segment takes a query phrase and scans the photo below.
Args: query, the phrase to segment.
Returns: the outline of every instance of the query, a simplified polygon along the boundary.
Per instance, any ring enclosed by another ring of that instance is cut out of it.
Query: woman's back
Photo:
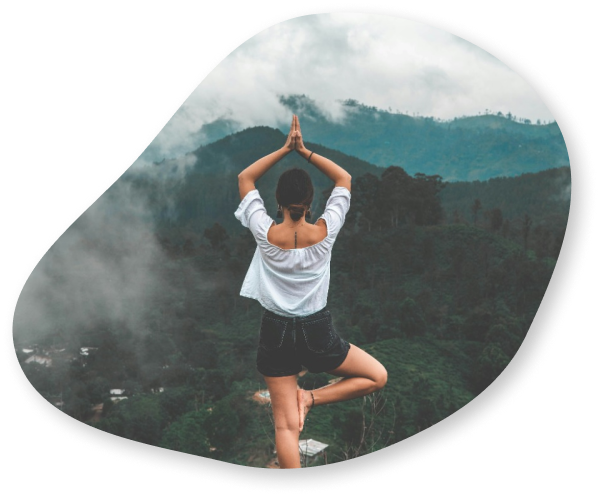
[[[315,224],[307,223],[297,226],[289,227],[282,224],[272,225],[267,234],[267,238],[270,243],[285,250],[296,248],[305,248],[319,243],[325,239],[327,235],[327,229],[326,224],[322,218],[319,218]]]
[[[247,193],[235,213],[236,218],[253,233],[257,244],[255,253],[241,290],[240,295],[258,300],[265,308],[283,316],[301,316],[310,315],[326,306],[329,286],[331,251],[349,209],[351,196],[348,189],[340,186],[334,188],[328,200],[323,213],[314,225],[306,224],[303,231],[297,230],[299,238],[294,249],[284,225],[276,225],[274,220],[267,214],[262,198],[256,189]]]

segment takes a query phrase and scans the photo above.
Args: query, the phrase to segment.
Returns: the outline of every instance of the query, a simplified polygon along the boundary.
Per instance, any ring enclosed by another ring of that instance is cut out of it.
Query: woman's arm
[[[248,192],[255,189],[255,182],[275,164],[295,148],[295,124],[293,119],[290,131],[285,144],[282,148],[256,161],[241,172],[238,176],[238,184],[241,201]]]
[[[310,156],[310,162],[322,172],[335,182],[335,186],[341,186],[346,187],[350,192],[351,188],[351,175],[344,169],[329,159],[310,151],[304,146],[297,116],[294,116],[296,129],[295,140],[296,150],[303,158],[308,159]]]

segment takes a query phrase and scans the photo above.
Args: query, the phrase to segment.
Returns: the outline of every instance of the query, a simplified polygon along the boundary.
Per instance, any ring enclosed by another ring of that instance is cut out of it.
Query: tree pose
[[[350,207],[351,175],[332,161],[307,149],[304,145],[298,118],[295,114],[284,147],[254,162],[238,175],[241,202],[235,213],[236,218],[252,232],[258,245],[242,286],[240,295],[258,300],[263,307],[256,363],[258,371],[264,376],[269,391],[275,424],[275,441],[280,468],[300,468],[299,436],[308,412],[313,407],[363,396],[383,388],[387,380],[387,371],[381,363],[363,350],[341,338],[333,327],[331,313],[327,306],[332,248]],[[293,168],[283,172],[279,178],[276,193],[278,205],[277,217],[283,219],[279,225],[268,215],[255,182],[275,164],[293,150],[333,181],[335,185],[322,214],[313,225],[309,222],[314,191],[311,179],[305,169]],[[313,390],[300,389],[296,377],[304,368],[313,373],[326,372],[343,378],[339,381]]]

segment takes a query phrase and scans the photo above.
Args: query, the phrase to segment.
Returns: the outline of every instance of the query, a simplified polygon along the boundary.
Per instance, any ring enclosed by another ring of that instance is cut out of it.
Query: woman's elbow
[[[238,175],[238,183],[241,184],[249,183],[253,183],[254,181],[255,180],[251,179],[249,175],[243,171],[239,174]]]
[[[335,186],[341,186],[345,187],[349,190],[350,190],[351,184],[351,180],[352,178],[350,174],[348,174],[338,178],[335,182]]]

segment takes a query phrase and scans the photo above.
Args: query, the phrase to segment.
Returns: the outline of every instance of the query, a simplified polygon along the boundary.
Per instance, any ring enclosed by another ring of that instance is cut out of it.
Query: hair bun
[[[300,219],[304,214],[307,207],[301,204],[291,204],[288,206],[289,212],[290,210],[290,215],[294,221],[296,221]]]

